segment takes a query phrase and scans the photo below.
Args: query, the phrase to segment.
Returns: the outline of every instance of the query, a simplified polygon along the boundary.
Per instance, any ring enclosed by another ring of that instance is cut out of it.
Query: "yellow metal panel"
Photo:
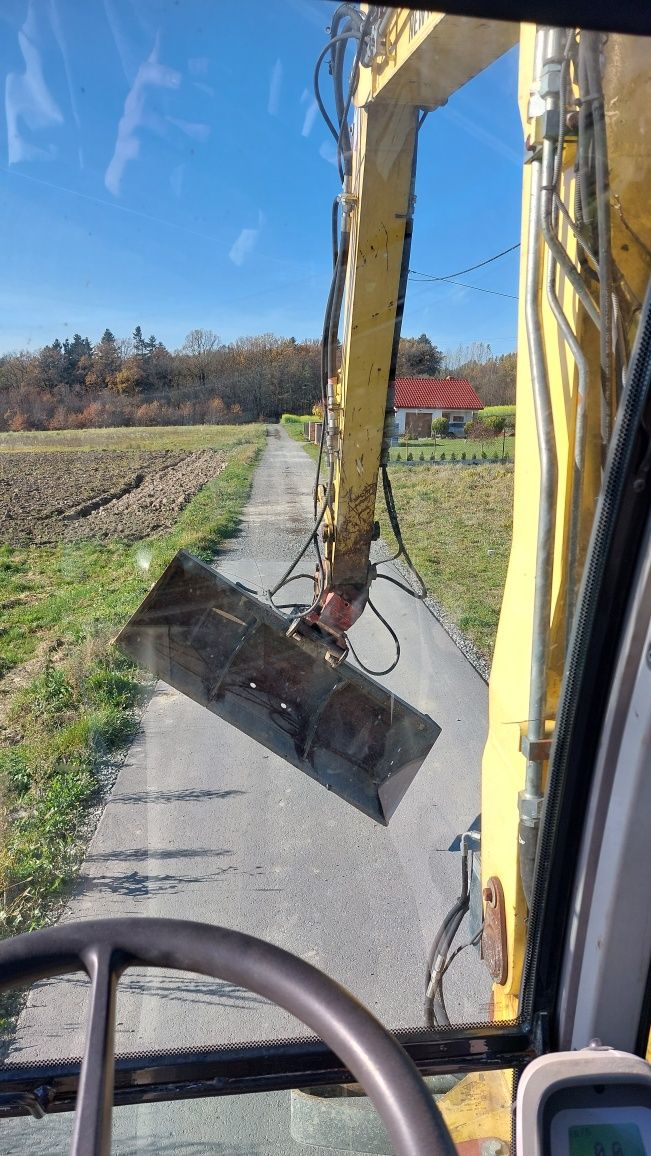
[[[409,213],[412,167],[417,127],[417,109],[374,105],[358,110],[355,123],[356,146],[353,190],[356,200],[353,212],[350,261],[346,292],[346,310],[343,349],[343,366],[336,392],[342,408],[341,452],[335,468],[335,522],[337,533],[333,551],[332,581],[337,586],[366,583],[374,510],[406,226]]]
[[[604,76],[605,111],[610,153],[616,157],[611,176],[613,253],[622,277],[621,287],[632,308],[629,323],[637,318],[637,306],[643,299],[647,280],[651,272],[651,138],[649,111],[651,107],[651,43],[648,38],[611,35],[608,39]]]
[[[489,688],[489,733],[482,766],[482,877],[499,876],[506,898],[509,969],[506,984],[494,986],[494,1014],[499,1020],[516,1016],[526,935],[527,909],[520,883],[518,865],[518,793],[524,786],[525,760],[519,749],[521,727],[527,725],[540,475],[538,449],[524,313],[524,293],[531,169],[524,169],[518,341],[517,408],[513,532],[513,542]],[[648,192],[651,175],[651,103],[648,92],[651,58],[651,44],[613,36],[606,45],[605,82],[608,147],[613,199],[613,255],[633,292],[641,296],[649,274],[651,229]],[[574,433],[577,397],[577,371],[549,307],[544,290],[548,258],[545,251],[541,281],[543,342],[551,395],[558,464],[558,488],[550,635],[548,715],[554,718],[566,652],[567,545],[569,512],[574,464]],[[558,295],[588,360],[586,453],[580,507],[579,563],[583,562],[601,479],[599,343],[597,328],[588,320],[566,279],[558,276]],[[523,26],[521,40],[519,98],[525,138],[536,139],[535,126],[528,117],[535,29]],[[571,145],[565,157],[562,198],[572,213],[574,208],[575,180]],[[572,235],[567,228],[560,235],[572,259],[576,252]],[[628,317],[631,337],[637,317],[633,309]]]
[[[370,99],[397,104],[410,104],[431,110],[445,103],[450,95],[516,43],[519,33],[519,24],[447,15],[399,8],[395,10],[395,15],[388,27],[385,53],[381,53],[370,70],[362,69],[356,103],[365,103]]]
[[[437,1104],[450,1131],[453,1142],[463,1151],[462,1145],[482,1139],[500,1140],[504,1144],[510,1144],[513,1097],[513,1075],[511,1070],[496,1070],[469,1074],[450,1091],[437,1099]]]

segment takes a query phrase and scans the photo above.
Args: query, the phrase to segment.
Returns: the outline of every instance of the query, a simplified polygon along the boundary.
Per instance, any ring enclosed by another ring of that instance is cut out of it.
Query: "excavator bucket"
[[[182,551],[178,553],[116,640],[121,649],[164,681],[223,718],[381,824],[386,825],[439,734],[439,725],[345,662],[334,668],[325,661],[326,646],[317,636],[287,635],[288,620],[204,563]]]

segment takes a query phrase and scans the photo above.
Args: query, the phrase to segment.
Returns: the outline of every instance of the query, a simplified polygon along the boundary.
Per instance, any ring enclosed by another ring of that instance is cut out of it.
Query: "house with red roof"
[[[395,406],[398,435],[406,434],[411,438],[430,438],[433,419],[443,417],[448,418],[450,433],[457,436],[463,435],[465,423],[473,420],[474,414],[484,408],[478,395],[467,380],[448,377],[444,379],[424,377],[395,378]]]

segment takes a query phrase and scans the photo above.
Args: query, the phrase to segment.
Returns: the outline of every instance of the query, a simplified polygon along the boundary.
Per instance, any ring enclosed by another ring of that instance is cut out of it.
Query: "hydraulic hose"
[[[531,164],[531,186],[528,225],[528,255],[525,279],[525,318],[540,465],[540,490],[532,631],[532,647],[528,723],[529,744],[545,739],[552,579],[555,535],[557,482],[558,472],[550,392],[542,333],[541,302],[543,251],[541,227],[546,241],[551,229],[551,214],[554,156],[552,142],[545,140],[541,155],[535,155]],[[520,873],[526,900],[530,903],[532,878],[531,847],[537,841],[542,805],[542,760],[530,756],[527,760],[524,788],[518,796]],[[536,79],[540,78],[545,57],[552,60],[557,53],[557,37],[539,29],[536,41]]]
[[[582,31],[578,55],[585,60],[585,75],[587,82],[591,111],[597,230],[597,246],[599,283],[601,397],[601,424],[602,458],[604,462],[610,438],[614,395],[614,361],[612,311],[613,279],[612,272],[609,184],[603,89],[600,62],[599,33]]]
[[[428,964],[428,979],[424,1007],[426,1025],[432,1028],[443,1025],[449,1025],[449,1019],[442,991],[442,978],[446,968],[450,947],[469,908],[470,903],[469,852],[465,835],[462,844],[462,878],[461,893],[453,906],[447,914],[436,934],[430,952]]]
[[[585,447],[586,405],[588,382],[588,371],[587,360],[575,333],[563,310],[556,288],[558,263],[550,251],[548,259],[546,289],[550,307],[576,365],[577,371],[577,398],[575,416],[574,451],[574,466],[571,477],[571,491],[567,554],[567,583],[565,641],[567,649],[576,600],[578,537]],[[565,207],[560,199],[559,188],[563,166],[569,64],[570,60],[569,52],[574,33],[570,32],[567,36],[560,72],[559,95],[558,99],[559,131],[553,170],[553,193],[551,203],[545,200],[545,209],[552,214],[546,225],[557,234],[559,209]],[[523,851],[523,858],[529,858],[528,854]]]

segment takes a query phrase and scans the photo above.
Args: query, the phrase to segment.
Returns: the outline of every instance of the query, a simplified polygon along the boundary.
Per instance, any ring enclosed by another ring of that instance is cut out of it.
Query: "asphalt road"
[[[299,954],[345,984],[391,1028],[421,1025],[425,960],[436,928],[459,892],[460,856],[450,846],[478,816],[480,759],[487,725],[487,689],[482,680],[426,609],[388,583],[376,583],[376,602],[400,634],[403,657],[385,684],[440,723],[443,732],[387,828],[381,828],[304,775],[164,684],[159,683],[94,834],[66,919],[131,915],[162,916],[213,922],[261,936]],[[287,1014],[232,985],[164,973],[133,972],[121,984],[117,1018],[117,1048],[121,1053],[305,1034]],[[311,492],[314,464],[280,427],[272,427],[239,534],[215,562],[225,574],[263,590],[280,575],[311,524]],[[302,1152],[299,1146],[278,1147],[273,1137],[287,1136],[287,1093],[249,1099],[245,1113],[236,1099],[116,1112],[116,1152]],[[81,1054],[87,986],[83,980],[60,980],[34,988],[23,1011],[10,1060],[20,1062]],[[446,977],[446,1000],[451,1019],[468,1022],[486,1018],[490,986],[474,949],[467,950],[457,960]],[[384,665],[392,650],[376,619],[368,615],[354,628],[355,647],[370,665]],[[63,1139],[70,1121],[60,1121],[38,1136],[39,1122],[29,1127],[31,1151],[59,1151],[52,1129]],[[189,1147],[174,1147],[171,1136],[186,1136]]]

